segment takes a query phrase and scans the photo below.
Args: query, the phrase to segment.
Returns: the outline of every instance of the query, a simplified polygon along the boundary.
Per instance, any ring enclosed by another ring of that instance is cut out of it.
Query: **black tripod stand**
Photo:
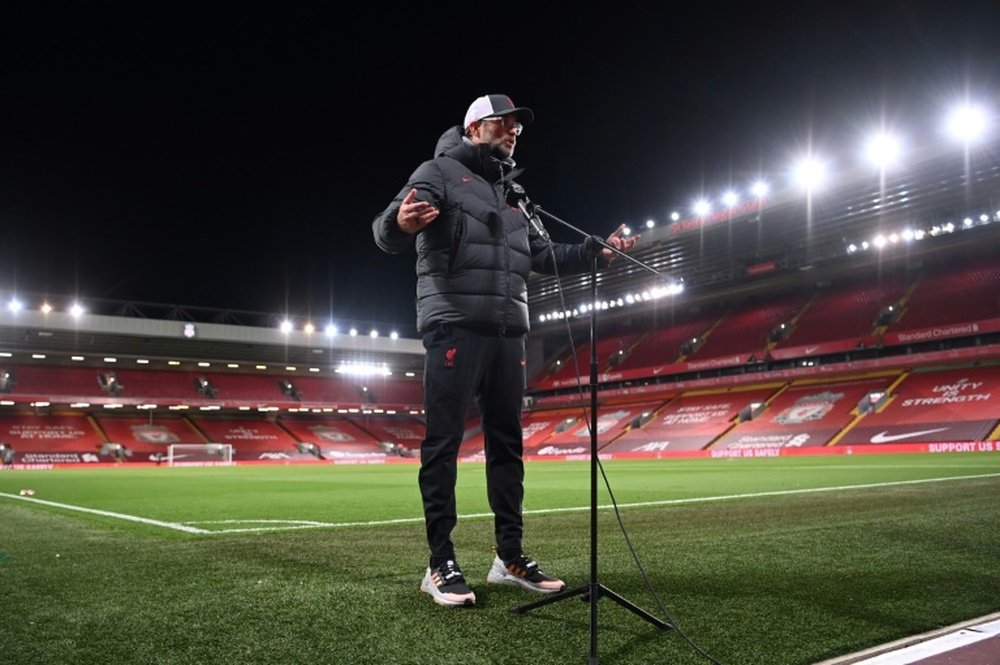
[[[597,601],[602,597],[607,597],[660,629],[668,630],[674,627],[634,604],[598,581],[598,547],[597,543],[598,527],[598,444],[597,440],[598,428],[597,404],[598,365],[597,348],[597,307],[591,311],[590,328],[590,491],[591,508],[590,517],[590,580],[588,584],[554,594],[532,603],[512,608],[512,613],[523,614],[536,608],[579,595],[589,602],[590,628],[590,645],[588,665],[597,665]],[[586,237],[592,236],[537,206],[533,206],[525,200],[518,205],[536,230],[548,241],[548,236],[536,213],[541,212],[558,223]],[[608,243],[595,237],[602,247],[610,250],[654,274],[661,276],[658,271],[619,250]],[[591,284],[592,304],[597,302],[597,275],[598,259],[595,255],[591,268]]]

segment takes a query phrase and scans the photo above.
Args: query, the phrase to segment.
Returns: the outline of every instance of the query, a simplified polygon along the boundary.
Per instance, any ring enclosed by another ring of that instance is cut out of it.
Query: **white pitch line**
[[[101,510],[29,497],[0,492],[0,496],[33,503],[55,507],[68,510],[87,513],[155,526],[197,534],[206,534],[212,532],[183,524],[161,521],[143,517]]]
[[[339,528],[385,526],[412,523],[420,523],[424,522],[424,517],[413,517],[411,518],[401,518],[382,520],[347,522],[313,522],[289,520],[285,522],[298,522],[293,526],[256,527],[210,530],[205,530],[201,533],[208,535],[240,533],[297,530],[325,528]],[[225,522],[234,523],[255,524],[273,522],[281,522],[281,520],[248,520],[229,520]],[[478,515],[471,515],[464,518],[480,516]],[[195,522],[203,525],[208,522]]]
[[[0,493],[0,497],[5,497],[131,521],[178,530],[200,535],[209,535],[328,528],[373,527],[403,524],[420,523],[424,521],[424,517],[400,518],[381,520],[342,522],[325,522],[298,520],[234,520],[202,521],[186,523],[172,523],[119,513],[115,513],[4,493]],[[994,478],[1000,477],[1000,473],[990,473],[865,484],[746,493],[617,504],[618,509],[677,505],[804,494],[880,488],[962,480]],[[210,530],[197,528],[190,524],[208,524],[212,523],[252,524],[271,523],[282,523],[288,526],[256,527]],[[574,506],[570,507],[524,510],[525,514],[538,515],[589,511],[591,506]],[[472,513],[458,516],[460,520],[492,518],[493,513]],[[615,506],[607,504],[598,506],[598,510],[609,510]]]
[[[623,508],[674,505],[740,499],[840,491],[862,489],[875,489],[889,487],[961,480],[991,478],[1000,477],[1000,473],[969,475],[945,477],[876,483],[788,490],[779,490],[763,492],[724,495],[655,501],[618,504],[618,508]],[[555,508],[529,512],[566,512],[580,510],[577,508]],[[611,509],[612,505],[603,505],[599,509]]]
[[[903,485],[910,485],[959,480],[1000,477],[1000,473],[993,473],[890,482],[841,486],[737,494],[618,504],[618,508],[628,508],[662,506],[741,499],[861,489],[873,489]],[[336,528],[386,526],[399,524],[424,522],[422,517],[359,522],[319,523],[286,527],[270,527],[227,529],[214,530],[207,533],[214,534],[257,532],[315,528]],[[525,510],[525,514],[539,515],[561,513],[583,512],[589,510],[591,506],[576,506],[571,507]],[[473,513],[460,515],[459,520],[493,518],[493,513]],[[598,506],[599,510],[613,509],[611,505]],[[256,520],[245,520],[244,523],[261,523]]]

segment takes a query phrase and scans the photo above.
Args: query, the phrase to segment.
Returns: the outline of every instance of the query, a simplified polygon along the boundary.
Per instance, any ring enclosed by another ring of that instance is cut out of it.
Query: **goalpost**
[[[169,444],[167,462],[169,466],[210,466],[233,465],[233,444],[206,443],[204,444]]]

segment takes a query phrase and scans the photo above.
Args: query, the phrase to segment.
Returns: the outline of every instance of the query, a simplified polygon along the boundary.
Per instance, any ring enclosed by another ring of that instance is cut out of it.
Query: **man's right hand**
[[[439,210],[431,204],[416,199],[417,189],[411,189],[404,198],[397,214],[397,224],[402,231],[408,234],[414,234],[420,231],[432,222],[439,214]]]

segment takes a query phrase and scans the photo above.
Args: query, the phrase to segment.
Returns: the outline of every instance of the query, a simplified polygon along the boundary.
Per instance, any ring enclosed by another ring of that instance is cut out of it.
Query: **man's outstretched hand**
[[[625,224],[621,224],[615,231],[608,236],[606,242],[613,247],[624,252],[631,250],[637,242],[638,236],[624,236]],[[615,252],[606,248],[602,248],[601,252],[601,256],[606,262],[610,262],[617,256]]]
[[[416,199],[417,191],[415,188],[410,190],[404,198],[397,214],[397,224],[402,231],[408,234],[414,234],[420,231],[436,219],[439,214],[439,210],[431,204]]]

